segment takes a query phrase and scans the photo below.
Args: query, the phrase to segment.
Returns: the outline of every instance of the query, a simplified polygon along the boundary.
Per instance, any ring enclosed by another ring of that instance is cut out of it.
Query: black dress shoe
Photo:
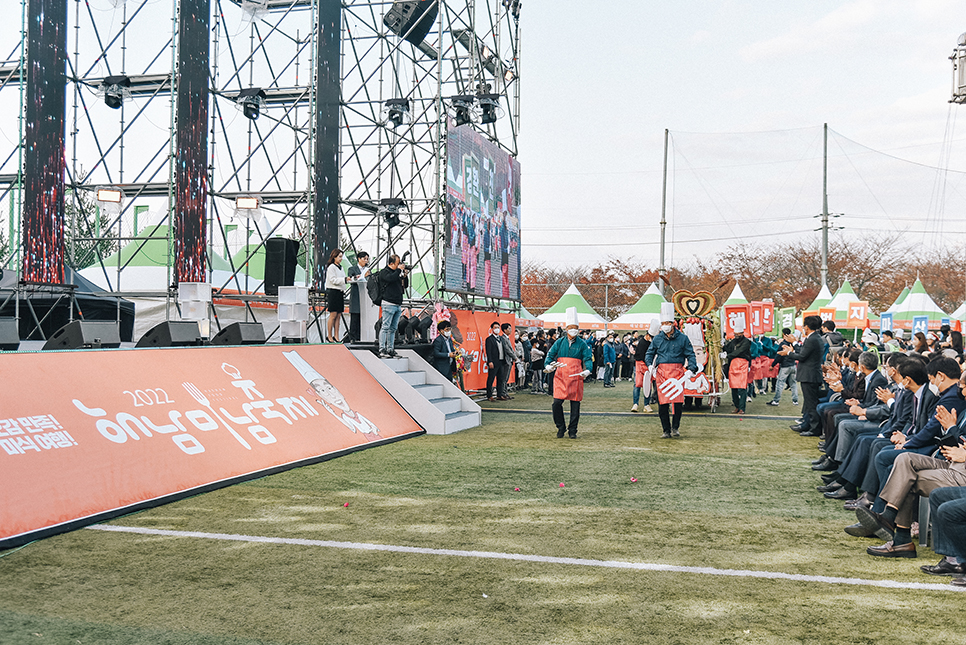
[[[811,461],[811,465],[817,465],[821,463],[827,459],[827,455],[823,455],[817,459]]]
[[[800,424],[794,424],[790,426],[790,429],[796,432],[802,432],[806,428]]]
[[[861,523],[855,523],[844,528],[845,532],[850,535],[855,537],[870,538],[876,537],[874,533],[870,533]]]
[[[856,508],[856,516],[859,522],[868,530],[872,532],[881,539],[892,540],[895,532],[895,524],[880,514],[865,508]],[[905,556],[908,557],[916,557],[914,556]],[[891,545],[891,541],[887,544]]]
[[[556,435],[557,438],[563,438],[565,434],[565,431],[559,429]]]
[[[832,482],[837,480],[838,476],[838,472],[831,472],[821,476],[823,483],[827,484],[831,484]]]
[[[816,471],[835,471],[838,465],[833,459],[827,458],[820,463],[812,466],[812,469]]]
[[[842,484],[836,481],[822,486],[817,487],[818,492],[827,493],[835,491],[844,488]]]
[[[844,500],[855,500],[857,496],[856,492],[850,491],[843,487],[841,487],[833,491],[824,493],[824,496],[829,499]]]
[[[965,573],[963,565],[949,563],[947,558],[943,557],[937,565],[924,565],[919,568],[926,574],[944,576],[960,576]]]
[[[824,449],[826,446],[826,442],[823,440],[818,443],[817,448],[819,450],[824,450]]]
[[[821,436],[821,432],[819,431],[815,431],[805,430],[807,431],[799,432],[800,436],[807,437],[816,437]]]

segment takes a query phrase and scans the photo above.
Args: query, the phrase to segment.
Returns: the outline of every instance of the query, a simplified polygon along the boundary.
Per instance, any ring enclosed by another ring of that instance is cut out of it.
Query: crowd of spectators
[[[866,329],[858,343],[847,342],[831,323],[818,330],[817,320],[805,320],[815,328],[822,346],[821,379],[817,405],[803,407],[803,417],[791,428],[804,436],[818,436],[819,457],[809,467],[823,478],[817,489],[824,497],[844,504],[843,509],[856,517],[844,530],[852,537],[883,541],[865,548],[869,556],[889,558],[916,558],[915,533],[931,530],[915,521],[920,515],[920,498],[927,498],[934,551],[943,557],[937,564],[920,566],[924,574],[951,576],[954,586],[966,587],[966,409],[966,372],[961,333],[944,326],[940,330],[916,333],[906,342],[899,333],[884,332],[881,337]],[[797,358],[803,343],[789,342],[788,356]]]

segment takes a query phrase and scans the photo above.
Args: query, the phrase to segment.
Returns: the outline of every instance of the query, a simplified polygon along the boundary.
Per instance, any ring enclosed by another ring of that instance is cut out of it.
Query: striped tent
[[[929,321],[929,329],[938,329],[941,325],[941,319],[949,316],[939,308],[925,290],[918,277],[913,286],[906,297],[893,313],[893,325],[898,328],[905,329],[912,329],[913,319],[920,316],[926,316]]]
[[[606,321],[593,309],[580,293],[573,282],[558,301],[545,312],[538,317],[546,328],[563,327],[566,323],[566,310],[571,307],[576,307],[578,315],[578,324],[581,329],[605,329],[607,325]]]
[[[607,325],[609,329],[624,330],[646,330],[649,326],[652,319],[660,317],[661,304],[667,301],[653,283],[635,304],[626,312]]]

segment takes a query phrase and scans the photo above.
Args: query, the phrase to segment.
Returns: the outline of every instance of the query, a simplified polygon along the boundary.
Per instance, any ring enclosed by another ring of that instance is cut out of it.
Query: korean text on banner
[[[0,394],[0,489],[4,491],[0,512],[0,549],[133,510],[318,460],[422,431],[343,346],[288,345],[223,348],[175,348],[122,351],[106,350],[13,354],[4,357],[4,372],[18,376],[7,380]]]

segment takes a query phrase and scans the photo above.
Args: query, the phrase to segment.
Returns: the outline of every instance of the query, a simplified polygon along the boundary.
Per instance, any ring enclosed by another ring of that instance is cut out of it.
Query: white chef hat
[[[661,315],[660,322],[674,321],[675,315],[674,304],[670,302],[662,302],[661,305]]]
[[[863,333],[861,338],[863,342],[868,343],[878,343],[878,336],[870,329],[866,329]]]
[[[571,307],[566,309],[566,327],[574,326],[575,327],[579,326],[578,321],[578,316],[576,307]]]
[[[656,318],[652,318],[649,325],[648,333],[653,337],[657,335],[660,330],[660,320]]]
[[[732,324],[732,328],[735,333],[744,333],[746,328],[744,320],[741,318],[736,318]]]

